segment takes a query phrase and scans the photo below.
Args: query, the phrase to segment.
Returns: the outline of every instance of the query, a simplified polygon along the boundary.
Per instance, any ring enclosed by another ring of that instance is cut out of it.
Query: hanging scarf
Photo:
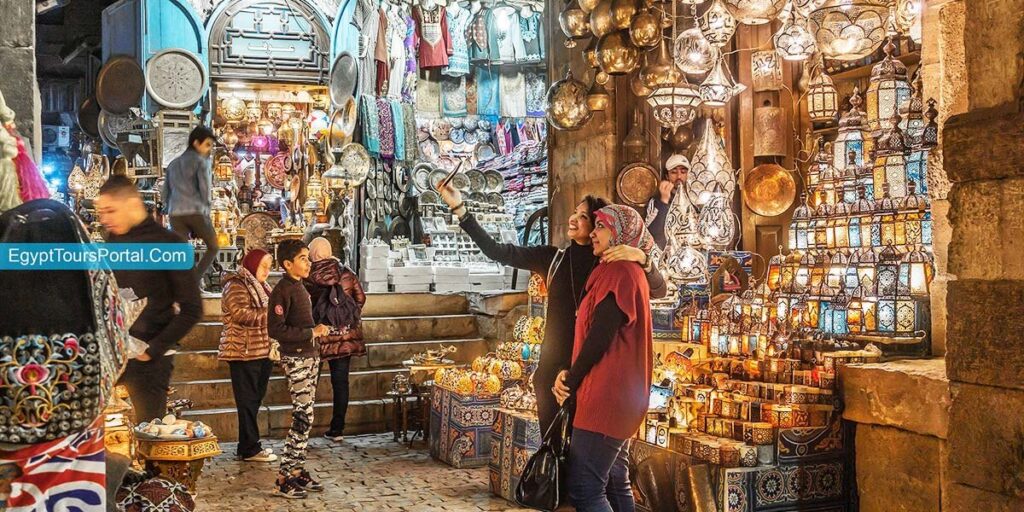
[[[49,191],[36,165],[29,156],[24,142],[18,135],[14,128],[13,122],[7,126],[9,132],[16,140],[18,154],[14,159],[16,171],[20,185],[20,196],[23,202],[27,202],[36,199],[42,199],[51,197]]]
[[[389,104],[393,118],[394,132],[394,143],[395,147],[394,151],[396,160],[406,160],[406,150],[405,133],[406,127],[404,117],[404,113],[400,102],[390,99]]]
[[[6,130],[0,129],[0,213],[18,206],[23,202],[19,193],[17,170],[15,159],[18,155],[17,141]]]
[[[414,110],[411,104],[402,104],[403,118],[405,125],[405,132],[404,136],[405,144],[405,154],[406,160],[411,161],[416,160],[418,151],[416,135],[416,128]]]
[[[611,246],[626,245],[638,248],[651,255],[655,246],[654,238],[647,229],[642,218],[638,212],[630,207],[616,204],[607,206],[595,212],[596,220],[602,222],[613,234],[611,242]]]
[[[389,102],[385,99],[377,98],[376,102],[379,118],[380,136],[379,134],[380,152],[381,158],[388,159],[393,159],[395,155],[395,126],[391,108]]]
[[[372,96],[364,95],[360,98],[362,117],[363,115],[363,137],[367,151],[374,157],[378,157],[380,153],[380,130],[376,99]]]

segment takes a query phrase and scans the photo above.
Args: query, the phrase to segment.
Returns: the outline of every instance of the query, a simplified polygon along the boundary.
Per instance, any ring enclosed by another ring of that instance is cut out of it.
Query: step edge
[[[231,378],[221,378],[219,379],[207,379],[188,381],[172,381],[170,385],[204,385],[231,384]],[[359,375],[365,375],[377,373],[397,373],[409,370],[403,367],[391,367],[389,368],[363,369],[350,371],[350,376]],[[281,374],[271,374],[270,380],[280,380],[285,379],[285,375]],[[325,371],[320,373],[320,377],[329,377],[331,372]]]
[[[436,343],[451,343],[481,341],[487,341],[486,338],[478,337],[465,338],[464,336],[459,338],[442,338],[426,340],[387,340],[363,341],[367,345],[372,345],[376,346],[394,344],[413,344]],[[216,349],[201,349],[199,350],[178,350],[175,355],[192,354],[216,354],[220,351]]]
[[[214,408],[210,409],[195,409],[182,411],[181,416],[191,416],[225,414],[237,414],[237,408]],[[381,398],[379,399],[373,399],[353,400],[349,402],[349,406],[362,406],[366,405],[370,406],[379,405],[386,406],[390,400]],[[291,404],[285,405],[265,405],[260,406],[260,412],[271,412],[287,410],[292,408]],[[325,401],[318,401],[314,403],[314,408],[333,407],[333,402]]]

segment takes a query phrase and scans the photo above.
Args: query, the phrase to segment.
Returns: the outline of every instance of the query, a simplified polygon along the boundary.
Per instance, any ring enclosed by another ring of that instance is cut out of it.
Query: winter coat
[[[222,297],[223,328],[219,345],[218,359],[225,361],[245,361],[268,358],[270,349],[270,340],[267,328],[268,299],[271,289],[264,283],[259,283],[249,271],[243,268],[236,273],[225,275]]]
[[[309,277],[304,281],[315,309],[318,302],[324,294],[328,294],[334,286],[340,284],[344,293],[354,301],[359,310],[364,306],[366,297],[355,273],[335,258],[327,258],[313,263]],[[327,360],[365,354],[361,322],[357,317],[354,323],[346,326],[332,325],[331,334],[318,339],[321,358]],[[315,322],[323,324],[322,319],[314,318]]]

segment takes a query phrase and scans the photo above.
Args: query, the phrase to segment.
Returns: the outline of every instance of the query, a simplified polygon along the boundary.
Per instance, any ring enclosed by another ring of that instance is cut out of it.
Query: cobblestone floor
[[[265,512],[306,511],[405,511],[409,512],[446,511],[523,511],[508,502],[489,493],[487,469],[455,469],[431,459],[421,443],[410,450],[407,445],[393,442],[390,434],[350,437],[338,445],[322,438],[310,440],[307,468],[327,487],[324,493],[311,493],[305,500],[289,500],[271,495],[278,464],[245,463],[234,459],[235,443],[222,444],[223,454],[206,465],[198,487],[197,511]],[[279,455],[284,447],[281,441],[264,441],[264,447],[272,447]]]

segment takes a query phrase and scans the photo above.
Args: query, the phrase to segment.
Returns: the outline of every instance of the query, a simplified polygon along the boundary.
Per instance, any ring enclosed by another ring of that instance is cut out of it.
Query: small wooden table
[[[192,494],[196,493],[196,484],[201,474],[206,459],[211,458],[222,453],[215,436],[209,436],[204,438],[183,440],[136,439],[138,443],[137,453],[145,462],[146,468],[156,474],[177,482],[187,487]]]

